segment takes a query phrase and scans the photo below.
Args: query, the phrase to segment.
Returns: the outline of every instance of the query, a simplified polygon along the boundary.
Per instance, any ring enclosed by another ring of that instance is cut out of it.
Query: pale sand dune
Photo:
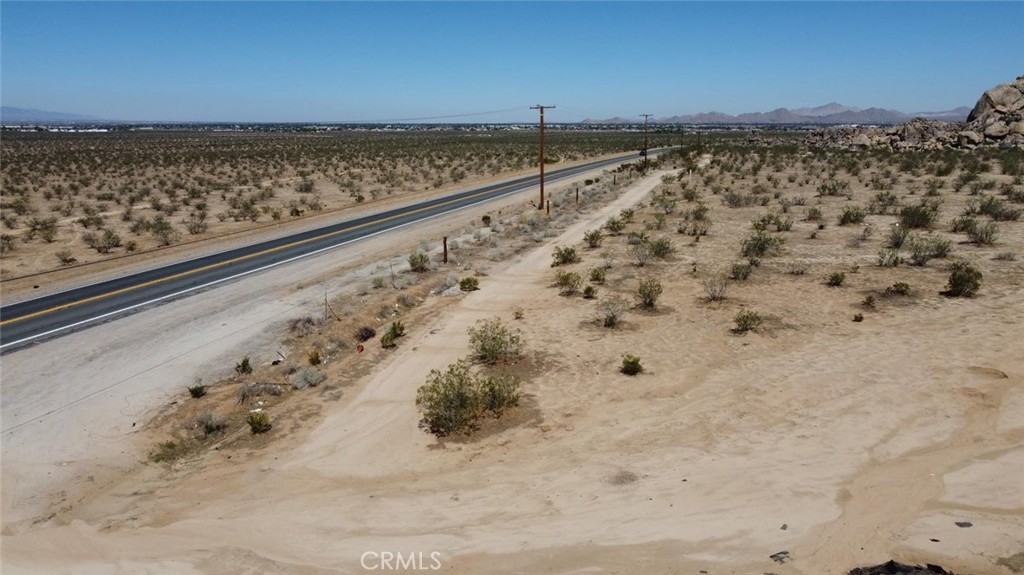
[[[642,198],[659,180],[654,174],[603,210],[481,281],[481,290],[460,300],[404,341],[398,352],[307,433],[228,460],[213,453],[198,466],[165,474],[150,470],[92,498],[59,520],[3,538],[4,573],[363,573],[359,558],[366,551],[440,552],[445,573],[724,573],[833,574],[894,558],[907,562],[931,562],[978,575],[1011,573],[994,561],[1024,550],[1022,487],[1024,357],[1019,354],[1024,298],[1017,281],[990,280],[982,297],[962,301],[929,296],[909,307],[885,304],[862,324],[849,321],[863,291],[890,282],[888,269],[861,270],[839,291],[811,278],[775,274],[734,288],[725,303],[707,304],[692,265],[731,261],[744,220],[720,224],[720,237],[680,250],[675,264],[654,264],[666,288],[657,312],[629,312],[620,330],[597,327],[592,301],[562,298],[551,287],[551,247],[578,241],[595,222]],[[528,343],[527,368],[536,372],[523,389],[543,417],[543,425],[512,428],[472,442],[450,442],[442,447],[416,427],[415,390],[430,369],[443,367],[466,353],[466,329],[477,320],[497,315],[510,322],[516,305],[526,310],[520,326]],[[771,318],[766,332],[737,337],[727,330],[741,305],[757,309]],[[645,271],[617,264],[600,293],[631,291]],[[647,372],[633,379],[617,373],[622,352],[640,354]],[[933,295],[945,280],[941,271],[922,269],[918,288]],[[768,557],[785,549],[792,558],[781,565]],[[583,273],[599,259],[587,250]]]

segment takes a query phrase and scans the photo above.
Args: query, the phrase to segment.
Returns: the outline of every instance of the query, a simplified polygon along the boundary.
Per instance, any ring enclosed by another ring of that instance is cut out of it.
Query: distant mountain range
[[[909,114],[897,111],[878,108],[859,109],[832,102],[819,107],[794,109],[780,108],[767,112],[756,112],[731,115],[715,111],[689,115],[679,115],[651,120],[655,123],[670,124],[894,124],[904,123],[916,117],[953,122],[964,122],[971,110],[968,106],[940,112],[922,112]],[[88,123],[109,121],[93,116],[6,106],[0,108],[0,124],[31,124]],[[639,119],[615,117],[606,119],[584,119],[579,124],[602,125],[631,125],[640,123]]]
[[[963,107],[941,112],[922,112],[909,114],[898,111],[878,108],[859,109],[832,102],[819,107],[790,110],[786,108],[780,108],[767,112],[756,112],[733,115],[713,111],[699,114],[671,116],[652,120],[657,123],[670,124],[900,124],[917,117],[954,122],[965,121],[972,108]],[[584,119],[581,124],[639,124],[639,120],[616,117],[607,119]]]
[[[99,118],[85,115],[48,111],[28,108],[22,108],[6,106],[0,107],[0,123],[7,124],[55,123],[65,122],[70,123],[103,121]]]

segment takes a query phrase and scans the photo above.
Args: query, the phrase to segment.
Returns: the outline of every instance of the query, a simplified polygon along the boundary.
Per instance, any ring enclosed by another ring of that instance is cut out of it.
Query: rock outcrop
[[[815,130],[807,139],[810,145],[860,149],[879,147],[887,147],[895,150],[956,148],[963,149],[972,149],[979,146],[1015,147],[1024,149],[1024,76],[1020,76],[1013,82],[997,86],[985,92],[970,113],[967,122],[944,122],[917,118],[899,126],[884,128],[838,127]]]

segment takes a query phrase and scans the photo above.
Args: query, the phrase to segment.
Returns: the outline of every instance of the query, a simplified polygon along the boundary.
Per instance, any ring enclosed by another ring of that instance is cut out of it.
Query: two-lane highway
[[[18,303],[0,307],[0,350],[5,352],[150,306],[196,293],[205,289],[374,235],[508,195],[524,191],[538,184],[538,176],[530,176],[489,185],[296,234],[257,243],[239,248]],[[545,175],[545,182],[561,180],[589,171],[636,159],[636,155],[624,155],[551,171]]]

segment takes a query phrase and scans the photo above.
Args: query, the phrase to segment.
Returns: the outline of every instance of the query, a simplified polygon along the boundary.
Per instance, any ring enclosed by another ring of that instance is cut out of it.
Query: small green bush
[[[748,258],[753,257],[761,258],[779,250],[785,242],[785,238],[760,231],[750,236],[744,240],[741,245],[741,255]]]
[[[228,426],[224,417],[217,414],[210,410],[206,410],[197,416],[195,420],[196,428],[200,430],[203,438],[220,433]]]
[[[853,224],[861,224],[865,219],[867,214],[863,207],[856,206],[846,206],[839,218],[838,222],[841,226]]]
[[[581,259],[574,248],[570,246],[556,246],[552,254],[553,260],[551,267],[555,267],[579,262]]]
[[[926,200],[918,205],[902,207],[899,212],[898,219],[901,226],[908,229],[930,229],[934,224],[937,218],[939,209],[939,202]]]
[[[627,375],[634,376],[643,372],[643,368],[639,357],[627,353],[622,356],[622,364],[620,368],[620,372]]]
[[[650,242],[651,253],[655,257],[662,259],[666,258],[674,252],[675,248],[671,240],[667,238],[659,238]]]
[[[603,239],[603,235],[600,229],[586,231],[584,235],[584,240],[589,248],[597,248],[601,246]]]
[[[309,351],[307,356],[308,362],[311,366],[316,366],[321,364],[322,360],[321,355],[318,349],[314,348]]]
[[[593,285],[587,285],[583,291],[583,295],[584,299],[595,299],[597,291]]]
[[[826,282],[828,286],[833,287],[837,287],[842,286],[846,278],[846,274],[843,272],[834,272],[828,277]]]
[[[604,226],[607,231],[613,235],[616,235],[622,232],[626,228],[626,223],[615,217],[611,217],[605,222]]]
[[[972,296],[980,289],[981,281],[983,276],[981,272],[966,262],[956,262],[950,266],[951,274],[948,280],[946,295],[954,297],[968,297]]]
[[[954,233],[966,233],[970,234],[976,230],[978,226],[978,219],[969,215],[962,215],[954,218],[951,223],[951,231]]]
[[[640,280],[640,284],[634,297],[637,301],[639,306],[645,309],[654,309],[657,301],[663,291],[663,287],[660,281],[655,278],[645,278]]]
[[[479,320],[474,327],[469,328],[469,344],[472,351],[471,357],[476,361],[491,365],[501,362],[509,362],[519,359],[522,355],[525,344],[522,338],[520,330],[507,327],[498,317],[490,320]]]
[[[413,251],[408,257],[408,261],[411,271],[416,272],[425,272],[429,270],[429,255],[423,251]]]
[[[732,264],[730,276],[733,280],[742,281],[747,280],[751,274],[754,266],[748,262],[739,262]]]
[[[269,416],[264,412],[257,412],[248,414],[246,421],[250,428],[252,434],[261,434],[270,431],[272,427]]]
[[[463,359],[447,367],[446,371],[431,370],[424,385],[417,389],[416,406],[421,415],[419,427],[441,438],[461,433],[468,434],[476,428],[478,419],[488,413],[498,417],[506,410],[517,405],[521,397],[519,380],[508,376],[488,377],[474,376]]]
[[[985,224],[976,226],[975,229],[968,231],[968,237],[971,242],[980,246],[985,245],[993,245],[998,237],[999,233],[999,226],[993,222],[989,222]]]
[[[897,282],[892,285],[886,288],[885,293],[888,295],[894,295],[905,296],[910,294],[911,289],[909,285],[905,282]]]
[[[593,284],[601,285],[605,283],[606,275],[606,271],[603,267],[598,267],[590,270],[589,275],[589,279]]]
[[[475,277],[470,276],[463,278],[459,281],[459,286],[461,291],[466,292],[475,291],[479,289],[479,280]]]
[[[188,386],[187,389],[189,393],[191,398],[197,399],[203,397],[207,394],[207,386],[202,383],[202,380],[197,378],[195,382],[192,386]]]
[[[878,265],[881,267],[898,267],[903,260],[898,249],[886,248],[880,251],[878,255]]]
[[[910,229],[899,224],[894,224],[890,229],[887,241],[887,247],[899,250],[902,247],[909,235]]]
[[[247,375],[253,372],[249,356],[244,356],[235,366],[235,370],[236,374],[241,375]]]
[[[755,330],[762,325],[763,319],[758,312],[751,310],[742,310],[733,318],[736,325],[733,332],[740,333],[745,333],[749,331]]]
[[[555,282],[555,286],[559,288],[560,295],[567,296],[572,296],[579,292],[582,285],[582,278],[578,273],[561,270],[556,273]]]
[[[914,235],[909,238],[908,242],[911,264],[917,266],[923,266],[930,260],[934,258],[942,258],[948,255],[951,243],[949,240],[941,237],[923,237]]]

